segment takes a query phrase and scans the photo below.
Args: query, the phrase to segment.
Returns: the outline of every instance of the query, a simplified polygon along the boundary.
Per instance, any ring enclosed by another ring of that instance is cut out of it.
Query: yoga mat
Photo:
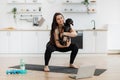
[[[68,67],[64,66],[49,66],[50,70],[50,72],[63,73],[72,74],[76,74],[78,70],[78,69]],[[27,70],[34,70],[39,71],[43,71],[44,65],[28,64],[25,65],[25,66]],[[107,70],[105,69],[96,69],[94,75],[94,76],[98,76],[105,72]],[[11,68],[15,68],[19,69],[21,67],[19,65],[10,67]]]

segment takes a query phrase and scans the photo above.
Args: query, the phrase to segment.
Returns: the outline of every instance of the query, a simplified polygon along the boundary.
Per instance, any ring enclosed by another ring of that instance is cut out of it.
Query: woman
[[[77,36],[77,35],[76,31],[72,28],[72,24],[71,27],[71,28],[70,32],[64,32],[63,25],[64,27],[64,16],[60,13],[55,13],[53,17],[52,28],[50,34],[50,40],[47,45],[45,53],[45,58],[44,56],[45,62],[44,71],[50,71],[49,67],[48,66],[49,61],[51,57],[52,52],[57,51],[63,52],[72,51],[70,57],[70,63],[69,67],[76,68],[77,68],[73,63],[78,51],[78,47],[74,44],[71,43],[71,40],[67,41],[67,45],[63,45],[60,43],[60,39],[61,39],[63,35],[66,36],[73,37]]]

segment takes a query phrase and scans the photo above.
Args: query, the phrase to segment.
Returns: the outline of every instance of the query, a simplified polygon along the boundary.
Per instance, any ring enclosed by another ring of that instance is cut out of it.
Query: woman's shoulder
[[[59,34],[59,31],[57,27],[55,30],[56,35],[57,34]]]

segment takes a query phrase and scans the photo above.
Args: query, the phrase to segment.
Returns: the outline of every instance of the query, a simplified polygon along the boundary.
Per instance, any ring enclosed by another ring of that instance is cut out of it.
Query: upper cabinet
[[[74,13],[78,12],[81,13],[95,13],[96,11],[96,0],[87,0],[75,1],[67,0],[63,2],[63,8],[62,11],[64,12],[71,13],[75,12]],[[87,2],[86,3],[86,1],[87,1]]]

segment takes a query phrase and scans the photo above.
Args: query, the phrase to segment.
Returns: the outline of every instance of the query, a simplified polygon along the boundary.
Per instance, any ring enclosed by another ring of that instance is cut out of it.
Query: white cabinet
[[[11,53],[21,53],[21,32],[17,31],[8,31],[8,52]]]
[[[97,32],[96,36],[97,34],[96,39],[96,46],[95,50],[97,50],[94,52],[101,53],[107,53],[107,31],[97,31]]]
[[[20,53],[21,51],[21,42],[20,39],[21,41],[20,33],[15,31],[0,31],[0,53]]]
[[[80,53],[82,52],[83,53],[107,53],[107,31],[106,31],[92,30],[90,31],[83,31],[83,48]]]
[[[46,48],[46,45],[50,38],[49,34],[51,33],[48,31],[41,31],[39,32],[38,43],[38,49],[39,47],[38,52],[40,53],[44,53]]]
[[[49,40],[49,31],[22,31],[21,36],[21,40],[22,38],[21,43],[22,53],[44,53],[46,48],[46,45]]]
[[[6,31],[0,31],[0,53],[8,53],[8,32]]]
[[[36,31],[21,31],[21,49],[22,53],[38,53],[38,32]]]
[[[21,44],[22,52],[23,53],[44,53],[46,48],[46,45],[49,40],[49,31],[22,31],[21,35],[22,33],[21,37],[22,35],[21,40],[22,38],[21,42],[22,46]]]
[[[49,40],[49,36],[50,32],[48,31],[31,31],[27,30],[29,31],[0,31],[0,53],[22,53],[22,54],[26,53],[30,54],[31,53],[44,53],[46,48],[46,45]]]
[[[22,54],[26,53],[30,54],[31,53],[45,53],[46,45],[50,38],[50,31],[31,31],[27,30],[29,31],[0,31],[0,53],[24,53]],[[95,30],[90,30],[86,31],[83,31],[83,49],[79,49],[79,53],[107,53],[107,31]]]
[[[83,31],[83,52],[86,53],[94,53],[95,49],[94,50],[95,44],[95,39],[93,35],[94,35],[94,32],[92,31]]]

